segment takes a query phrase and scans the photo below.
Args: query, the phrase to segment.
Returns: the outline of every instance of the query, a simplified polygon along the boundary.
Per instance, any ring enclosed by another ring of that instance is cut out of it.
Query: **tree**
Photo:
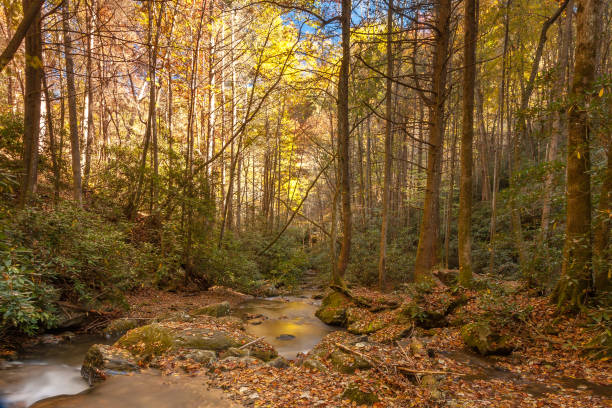
[[[341,31],[341,46],[342,50],[340,68],[338,76],[337,93],[337,125],[338,131],[337,142],[339,183],[341,195],[341,200],[343,235],[341,247],[337,262],[337,269],[333,280],[336,285],[341,284],[349,262],[352,233],[352,221],[349,164],[349,138],[350,134],[349,123],[349,81],[350,47],[351,0],[341,0],[341,13],[340,17]]]
[[[73,184],[73,198],[79,206],[82,206],[82,189],[81,166],[81,161],[77,117],[77,105],[76,96],[75,77],[71,34],[69,22],[70,22],[70,4],[69,0],[64,0],[62,7],[62,24],[64,41],[64,51],[66,66],[66,76],[68,97],[69,127],[71,150],[72,162]]]
[[[463,111],[461,149],[460,153],[461,159],[461,173],[459,207],[458,232],[459,274],[459,282],[466,286],[471,284],[472,276],[471,242],[472,194],[472,177],[473,155],[472,149],[474,130],[474,96],[476,69],[477,14],[476,0],[465,0],[464,19],[464,61],[463,84]]]
[[[592,287],[591,188],[590,171],[591,167],[589,147],[591,132],[587,108],[595,76],[596,60],[596,51],[598,44],[599,31],[602,6],[602,0],[577,0],[576,47],[573,79],[569,96],[571,105],[568,111],[567,172],[567,188],[566,235],[563,256],[562,276],[555,290],[554,299],[562,310],[578,310],[582,308],[586,297]]]
[[[441,172],[443,153],[444,127],[444,108],[446,97],[446,88],[448,53],[450,34],[451,0],[435,0],[435,40],[433,56],[433,69],[431,83],[432,98],[426,98],[429,110],[429,125],[427,175],[423,215],[419,232],[419,239],[415,263],[414,274],[416,281],[425,281],[430,279],[432,268],[438,263],[440,218],[439,211]]]
[[[42,57],[42,43],[41,26],[40,3],[34,0],[23,0],[23,10],[36,10],[33,18],[27,15],[26,11],[26,18],[32,18],[32,22],[27,30],[25,42],[25,76],[24,115],[23,156],[23,173],[20,192],[20,202],[22,206],[33,197],[36,191],[38,172],[38,153],[40,130],[41,100],[41,84],[43,72]]]
[[[393,67],[394,63],[393,56],[393,47],[392,43],[393,37],[393,0],[389,0],[387,16],[387,28],[386,51],[387,64],[386,81],[386,92],[385,97],[386,101],[385,124],[385,141],[384,164],[384,175],[383,198],[382,220],[380,242],[380,248],[378,269],[379,287],[383,291],[385,276],[385,264],[389,217],[391,175],[392,157],[392,145],[393,107],[392,90]]]

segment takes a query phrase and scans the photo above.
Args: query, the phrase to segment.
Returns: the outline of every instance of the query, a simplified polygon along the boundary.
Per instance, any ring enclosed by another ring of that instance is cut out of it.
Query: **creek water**
[[[253,299],[238,305],[235,314],[247,320],[246,332],[258,338],[262,338],[276,349],[280,355],[288,359],[294,359],[298,353],[310,351],[326,334],[338,329],[323,323],[314,315],[319,305],[317,301],[304,297],[288,297],[284,298]]]
[[[175,407],[228,407],[234,406],[217,391],[210,391],[202,387],[204,379],[162,377],[153,372],[131,376],[115,376],[92,389],[81,377],[79,368],[90,345],[97,343],[111,344],[113,340],[92,336],[76,336],[73,341],[56,344],[42,344],[24,354],[19,361],[7,362],[0,366],[0,408],[23,408],[32,406],[41,407],[85,407],[89,408],[119,406],[156,408]],[[261,337],[277,349],[280,355],[288,359],[295,358],[297,353],[309,351],[326,334],[335,329],[320,322],[314,315],[317,308],[316,301],[305,297],[250,299],[235,308],[234,315],[245,318],[260,316],[255,320],[247,320],[246,331],[253,336]],[[36,404],[36,402],[50,397],[75,394],[79,396],[52,398]]]

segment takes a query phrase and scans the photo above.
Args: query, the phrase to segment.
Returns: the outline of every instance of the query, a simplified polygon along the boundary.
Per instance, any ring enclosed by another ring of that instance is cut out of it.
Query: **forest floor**
[[[223,359],[212,364],[195,362],[180,355],[165,356],[155,361],[155,366],[167,375],[207,376],[212,386],[222,389],[235,401],[249,407],[351,407],[365,405],[383,407],[612,407],[612,372],[610,362],[605,358],[593,359],[579,351],[593,337],[584,317],[558,318],[547,298],[541,297],[510,283],[504,286],[512,288],[511,298],[485,299],[491,290],[465,292],[467,303],[452,311],[438,327],[424,328],[414,321],[398,323],[399,305],[407,305],[415,300],[408,294],[385,294],[365,289],[356,289],[352,291],[361,307],[353,305],[352,314],[361,314],[349,330],[360,333],[359,324],[375,322],[384,327],[367,335],[340,330],[327,335],[308,355],[300,355],[284,367],[274,367],[259,360]],[[186,294],[151,291],[129,297],[133,317],[153,318],[220,301],[228,301],[233,306],[250,297],[227,289],[217,288],[208,292]],[[511,352],[503,356],[483,356],[467,349],[461,334],[461,325],[468,316],[492,316],[500,319],[494,331],[511,339]],[[212,319],[197,321],[197,327],[212,330],[243,330],[235,321]],[[448,300],[448,288],[438,287],[429,292],[424,300],[431,304],[442,304]],[[510,316],[510,320],[503,320],[503,315]]]

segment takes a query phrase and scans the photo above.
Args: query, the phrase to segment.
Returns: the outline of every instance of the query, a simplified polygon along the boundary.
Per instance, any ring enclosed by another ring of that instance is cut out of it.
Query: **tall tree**
[[[20,192],[20,203],[22,207],[35,194],[38,174],[38,154],[40,131],[41,99],[41,84],[43,72],[42,57],[42,47],[41,24],[40,6],[32,5],[37,2],[33,0],[23,0],[23,10],[33,8],[37,10],[36,15],[28,29],[25,40],[25,80],[23,154],[23,173]]]
[[[462,285],[470,285],[472,279],[471,238],[472,198],[472,182],[474,119],[474,96],[476,69],[477,14],[476,0],[464,0],[464,58],[462,115],[462,132],[460,156],[461,170],[458,228],[459,280]]]
[[[563,256],[562,276],[555,290],[554,297],[559,307],[564,310],[576,310],[581,309],[588,293],[592,287],[591,186],[590,174],[591,166],[589,149],[591,133],[588,110],[589,94],[592,89],[595,77],[596,55],[603,0],[576,0],[577,9],[576,18],[576,47],[573,79],[569,97],[571,105],[568,111],[567,172],[567,188],[566,235]]]
[[[393,120],[393,91],[393,68],[394,64],[393,55],[393,0],[389,0],[387,15],[387,28],[386,51],[387,64],[386,81],[386,90],[385,99],[386,99],[385,126],[384,174],[382,220],[381,230],[378,275],[379,287],[383,291],[385,276],[385,265],[389,218],[390,194],[392,155],[392,140],[393,136],[392,132]]]
[[[70,4],[69,0],[64,0],[62,7],[62,21],[64,49],[64,53],[66,65],[66,73],[68,100],[69,122],[69,128],[71,148],[73,181],[73,198],[79,206],[82,206],[82,192],[81,161],[77,117],[77,106],[76,95],[75,78],[70,21]]]
[[[340,17],[341,31],[341,43],[342,53],[337,88],[337,126],[338,130],[337,141],[339,180],[341,196],[341,212],[343,235],[340,253],[338,257],[336,273],[333,278],[334,284],[342,284],[342,279],[348,266],[352,236],[352,223],[349,164],[349,138],[350,134],[349,123],[349,79],[350,57],[350,28],[352,7],[351,0],[341,0],[341,13]]]
[[[424,281],[429,279],[433,267],[438,263],[440,218],[439,211],[441,172],[443,154],[444,126],[444,108],[446,97],[446,89],[448,54],[450,35],[451,0],[435,0],[435,37],[433,57],[433,69],[431,81],[431,98],[426,98],[429,110],[427,178],[423,208],[423,214],[420,226],[418,246],[414,270],[414,276],[416,281]]]

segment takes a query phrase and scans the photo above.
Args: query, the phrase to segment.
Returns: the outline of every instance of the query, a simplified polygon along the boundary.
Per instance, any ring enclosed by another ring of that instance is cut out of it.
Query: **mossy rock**
[[[113,374],[124,374],[130,372],[138,371],[139,367],[130,352],[120,348],[107,345],[97,344],[93,344],[88,350],[85,356],[81,369],[81,375],[91,384],[99,380],[103,380],[106,375]]]
[[[503,336],[491,329],[490,324],[484,321],[478,321],[464,325],[461,329],[461,334],[464,342],[468,347],[482,355],[506,355],[511,353],[515,347],[512,345],[508,336]]]
[[[141,325],[139,320],[135,319],[119,319],[111,321],[103,331],[104,334],[111,337],[120,336],[135,328],[139,327]]]
[[[155,356],[159,356],[171,349],[174,343],[174,337],[170,330],[157,324],[152,324],[130,330],[117,341],[115,345],[131,352],[135,356],[142,360],[148,361]]]
[[[174,344],[176,347],[183,348],[220,351],[226,350],[232,347],[239,347],[242,343],[238,340],[232,337],[227,333],[222,331],[214,332],[211,336],[208,331],[198,332],[197,330],[189,332],[177,334],[174,340]]]
[[[402,324],[406,324],[413,321],[416,326],[428,329],[438,327],[442,327],[447,325],[445,317],[445,310],[428,310],[415,302],[404,303],[398,310],[397,313],[396,323]]]
[[[272,360],[277,357],[278,357],[278,354],[276,350],[272,348],[272,349],[256,347],[251,349],[250,350],[250,355],[263,361],[267,362]]]
[[[342,399],[347,399],[354,402],[358,405],[366,405],[370,406],[379,401],[378,397],[375,393],[371,392],[367,392],[362,390],[355,384],[350,384],[344,391],[342,395]]]
[[[362,370],[371,368],[371,365],[365,360],[363,358],[345,353],[339,350],[335,350],[330,355],[330,360],[335,370],[341,373],[349,374],[354,373],[358,369],[362,369]]]
[[[213,304],[192,310],[190,314],[194,316],[206,315],[216,317],[220,317],[227,316],[231,313],[231,308],[229,302],[225,301],[224,302]]]
[[[201,350],[196,349],[192,350],[188,350],[184,356],[186,359],[190,359],[198,363],[208,365],[216,361],[217,357],[215,352],[210,350]]]
[[[346,323],[346,313],[348,308],[352,303],[348,297],[339,292],[333,291],[322,300],[322,304],[315,314],[320,320],[329,325],[344,326]]]
[[[302,366],[308,369],[310,369],[314,371],[326,372],[327,368],[321,361],[314,357],[309,357],[303,361]]]

